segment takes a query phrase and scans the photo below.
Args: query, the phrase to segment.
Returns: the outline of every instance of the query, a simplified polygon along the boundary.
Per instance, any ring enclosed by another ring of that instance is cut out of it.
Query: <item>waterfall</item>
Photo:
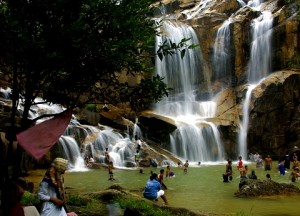
[[[199,63],[200,61],[200,48],[196,48],[193,50],[188,50],[182,60],[179,52],[175,55],[164,57],[162,62],[157,56],[156,63],[156,71],[160,76],[165,78],[164,81],[169,85],[167,86],[173,88],[173,94],[163,100],[159,104],[156,108],[156,113],[163,115],[171,115],[174,117],[180,114],[185,113],[192,115],[196,109],[193,105],[197,106],[199,104],[193,104],[195,101],[196,83],[199,83],[199,75],[197,71],[200,67]],[[198,44],[198,39],[192,27],[178,23],[169,21],[165,21],[163,24],[163,31],[164,35],[160,36],[156,36],[156,42],[157,46],[163,43],[166,39],[170,39],[173,43],[179,43],[182,38],[192,38],[189,42],[191,44]]]
[[[238,2],[242,8],[243,7],[246,6],[246,3],[242,0],[238,0]]]
[[[115,131],[111,128],[107,126],[102,126],[103,128],[99,134],[99,135],[95,141],[91,144],[93,155],[93,157],[97,160],[95,161],[104,162],[104,156],[103,152],[104,152],[106,148],[108,148],[109,154],[110,157],[113,162],[114,166],[119,167],[124,167],[127,161],[134,162],[134,152],[135,150],[134,143],[128,138],[123,137],[121,134]]]
[[[268,75],[271,71],[271,44],[272,28],[273,18],[271,12],[267,11],[263,11],[261,16],[254,20],[252,28],[252,37],[253,39],[251,49],[251,53],[250,60],[248,68],[248,80],[251,84],[257,82]]]
[[[68,160],[69,162],[69,171],[84,171],[88,170],[85,165],[84,158],[89,157],[93,157],[96,162],[104,162],[104,154],[105,148],[108,148],[110,157],[116,167],[125,167],[127,162],[132,163],[134,168],[134,157],[135,147],[133,141],[131,141],[125,133],[125,137],[108,126],[98,125],[98,127],[89,125],[81,125],[73,115],[70,123],[64,132],[57,142],[60,152],[60,156]],[[61,105],[45,103],[42,98],[38,98],[34,101],[39,104],[31,107],[30,118],[35,118],[44,114],[54,114],[62,112],[64,108]],[[136,122],[134,125],[134,133],[142,139],[142,133]],[[40,122],[47,120],[41,118]]]
[[[86,169],[83,158],[82,157],[79,150],[78,145],[75,139],[69,136],[61,136],[58,141],[58,144],[61,150],[61,152],[64,158],[65,158],[69,161],[68,162],[69,169],[78,171],[82,171],[86,170]]]
[[[4,89],[0,87],[0,91],[2,95],[2,98],[7,99],[9,99],[9,97],[11,93],[11,89],[9,88]]]
[[[211,161],[218,161],[223,160],[223,148],[217,127],[211,122],[201,121],[205,125],[199,128],[196,124],[192,124],[185,126],[179,126],[177,130],[176,130],[170,135],[171,145],[171,151],[175,154],[184,159],[187,159],[191,161],[202,161],[206,162]]]
[[[186,14],[187,18],[187,20],[191,19],[193,18],[206,8],[207,4],[210,2],[212,2],[212,0],[201,0],[198,5],[197,5],[193,8],[189,10],[186,10],[181,13]]]
[[[249,116],[250,102],[252,90],[258,85],[250,85],[247,90],[245,99],[243,105],[243,111],[242,109],[243,114],[243,118],[242,122],[240,126],[239,139],[239,155],[246,160],[247,158],[247,137],[249,118]]]
[[[216,105],[214,101],[199,101],[199,84],[205,80],[205,76],[201,74],[202,68],[201,62],[203,62],[200,48],[191,50],[187,50],[185,58],[181,59],[180,54],[165,57],[162,62],[157,58],[156,65],[156,71],[160,76],[165,77],[165,81],[168,86],[172,88],[169,97],[165,98],[156,106],[155,113],[174,119],[178,127],[170,136],[170,140],[171,152],[185,160],[187,159],[193,162],[199,162],[218,161],[223,158],[223,149],[218,130],[216,126],[204,119],[215,117]],[[163,24],[163,32],[166,34],[162,36],[157,36],[157,45],[161,44],[165,39],[169,39],[177,44],[183,38],[191,38],[190,43],[198,44],[198,40],[194,31],[191,27],[176,22],[166,21]]]
[[[136,121],[133,127],[133,136],[136,140],[136,138],[142,140],[143,138],[142,132],[139,126],[138,125],[138,119],[136,119]]]
[[[224,21],[220,28],[218,29],[217,34],[214,45],[213,64],[213,73],[214,79],[219,79],[231,75],[232,69],[230,61],[231,55],[231,49],[230,51],[231,43],[231,38],[230,29],[231,19],[229,18],[228,20]]]
[[[161,16],[162,15],[166,15],[167,14],[167,10],[165,4],[161,3],[159,3],[158,7],[160,11]]]
[[[260,5],[261,1],[262,0],[250,0],[249,2],[248,0],[247,6],[252,7],[256,7]]]
[[[248,68],[248,80],[251,85],[249,87],[246,94],[246,97],[243,104],[243,114],[242,123],[240,126],[239,139],[239,154],[245,159],[247,159],[247,137],[249,118],[250,106],[251,94],[253,90],[271,71],[271,44],[272,28],[273,18],[271,12],[267,11],[263,11],[261,16],[259,18],[255,19],[252,28],[252,39],[251,54],[249,63]]]

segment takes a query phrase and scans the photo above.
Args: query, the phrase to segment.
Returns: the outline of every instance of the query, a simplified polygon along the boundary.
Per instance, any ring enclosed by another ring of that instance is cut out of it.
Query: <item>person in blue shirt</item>
[[[279,172],[280,170],[280,175],[283,175],[281,176],[285,175],[285,172],[284,161],[281,161],[278,166]]]
[[[155,173],[153,173],[150,177],[150,178],[151,179],[147,180],[145,188],[143,194],[144,197],[151,200],[156,200],[160,197],[162,198],[165,204],[165,205],[169,205],[168,204],[165,194],[164,196],[164,192],[161,188],[161,184],[157,181],[158,177],[159,176]]]

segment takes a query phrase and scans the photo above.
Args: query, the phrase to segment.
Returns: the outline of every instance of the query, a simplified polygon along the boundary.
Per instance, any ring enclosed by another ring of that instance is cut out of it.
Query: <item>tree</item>
[[[153,0],[131,1],[116,1],[96,0],[88,1],[82,0],[46,1],[41,0],[37,1],[1,1],[1,16],[0,21],[2,26],[0,40],[1,71],[10,79],[15,99],[21,97],[24,101],[23,119],[27,119],[28,110],[37,96],[42,96],[45,100],[67,106],[72,106],[99,101],[107,101],[113,103],[120,102],[120,98],[115,93],[126,84],[121,83],[118,79],[119,72],[124,71],[132,74],[149,71],[151,68],[147,59],[146,51],[149,52],[154,39],[155,30],[151,18],[152,12],[149,5]],[[126,102],[124,96],[122,102]]]
[[[67,107],[75,107],[90,103],[105,102],[115,104],[121,102],[128,102],[134,110],[139,110],[153,102],[159,101],[163,96],[168,94],[168,90],[161,77],[157,76],[153,77],[149,76],[144,79],[138,84],[134,86],[121,82],[118,76],[122,73],[132,74],[152,72],[153,68],[150,59],[153,54],[154,38],[156,31],[156,26],[151,18],[153,14],[150,6],[155,0],[141,0],[137,1],[127,0],[40,0],[31,1],[25,0],[2,0],[0,4],[0,70],[11,84],[13,104],[12,113],[12,127],[14,132],[15,118],[19,101],[23,104],[22,123],[20,128],[25,129],[29,126],[28,119],[30,107],[35,104],[35,98],[42,97],[47,102],[58,103]],[[169,50],[174,49],[184,50],[183,42],[177,46],[171,43],[168,47],[165,43],[158,53],[160,58],[167,54],[174,54]]]

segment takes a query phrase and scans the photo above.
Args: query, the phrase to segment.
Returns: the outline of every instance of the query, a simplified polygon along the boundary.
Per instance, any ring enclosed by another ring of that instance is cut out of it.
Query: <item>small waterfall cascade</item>
[[[161,3],[158,5],[159,10],[161,15],[166,15],[167,14],[167,10],[165,5]]]
[[[199,121],[198,124],[190,124],[186,126],[178,127],[178,129],[173,132],[170,136],[171,144],[171,152],[172,152],[182,158],[182,160],[188,159],[189,161],[196,162],[204,162],[219,161],[224,160],[223,155],[223,146],[220,137],[219,132],[217,128],[213,123],[205,121]],[[197,127],[199,123],[202,124],[202,127]]]
[[[9,95],[11,94],[11,89],[10,88],[6,88],[6,89],[0,87],[0,92],[2,96],[2,98],[7,99],[9,99]]]
[[[242,0],[238,0],[238,2],[242,8],[243,7],[246,6],[246,3]]]
[[[230,47],[231,45],[231,35],[230,28],[231,20],[230,18],[223,22],[223,23],[219,29],[218,28],[217,34],[214,45],[213,64],[213,73],[214,79],[219,79],[225,76],[229,76],[231,73],[232,69],[230,61],[231,53]]]
[[[102,128],[97,138],[91,143],[90,148],[91,146],[92,155],[95,160],[103,163],[105,161],[104,154],[105,149],[108,148],[108,150],[110,158],[113,162],[114,166],[119,167],[124,167],[126,162],[128,161],[133,163],[134,162],[134,158],[135,144],[128,138],[126,138],[122,135],[111,128],[107,126],[101,126]]]
[[[41,98],[37,97],[35,100],[36,105],[32,106],[30,109],[29,115],[29,119],[34,119],[45,114],[54,114],[62,112],[65,110],[61,105],[49,103],[45,103],[45,101]],[[44,118],[42,119],[37,121],[37,123],[40,123],[50,118]],[[22,103],[18,103],[20,104],[19,106],[21,110],[23,110]]]
[[[239,153],[243,158],[247,159],[247,135],[248,129],[251,94],[253,90],[271,71],[271,43],[272,29],[273,18],[271,12],[267,11],[263,11],[261,16],[254,20],[252,27],[252,39],[251,53],[250,60],[248,66],[248,81],[250,85],[247,90],[246,97],[243,104],[243,116],[238,139],[239,143]],[[257,1],[255,6],[259,5],[259,1]]]
[[[261,4],[262,0],[250,0],[249,2],[248,0],[247,6],[252,7],[257,7]]]
[[[250,104],[251,94],[253,90],[257,85],[249,85],[247,90],[242,109],[243,115],[243,117],[242,122],[240,126],[240,130],[238,139],[239,145],[239,155],[243,157],[242,158],[246,159],[247,157],[247,137],[249,118],[249,114]]]
[[[205,9],[208,3],[212,2],[212,0],[200,0],[199,4],[194,7],[194,8],[187,10],[186,10],[181,13],[186,14],[187,18],[187,20],[194,18],[198,14]]]
[[[268,11],[263,11],[261,16],[254,20],[252,28],[252,36],[253,40],[251,48],[251,54],[248,69],[248,80],[251,84],[257,82],[268,75],[271,71],[271,46],[272,26],[273,20],[272,13]]]
[[[135,142],[130,140],[127,135],[123,135],[115,131],[111,128],[107,126],[99,125],[99,127],[96,127],[88,125],[81,125],[80,123],[73,119],[64,134],[58,141],[59,146],[64,158],[68,159],[70,163],[71,170],[78,171],[82,171],[86,166],[83,158],[93,158],[95,162],[104,163],[106,162],[104,153],[107,147],[110,159],[113,163],[115,167],[125,167],[127,162],[134,163]]]
[[[98,125],[98,127],[89,125],[83,125],[78,122],[74,116],[73,116],[70,123],[62,135],[57,142],[61,156],[69,161],[69,171],[84,171],[88,170],[85,163],[84,158],[91,157],[97,162],[105,162],[104,157],[104,152],[107,147],[108,149],[110,158],[116,167],[125,167],[126,163],[131,163],[134,168],[135,163],[134,160],[135,145],[134,141],[130,140],[128,134],[123,135],[115,131],[108,126]],[[38,104],[32,107],[29,117],[33,119],[44,114],[54,114],[62,112],[64,109],[61,105],[43,103],[43,99],[37,97],[36,101]],[[134,124],[134,130],[141,140],[143,134],[137,124]],[[46,121],[43,119],[38,122]]]
[[[69,169],[69,170],[84,171],[88,170],[87,169],[85,165],[84,160],[79,150],[78,145],[76,141],[73,137],[67,136],[62,135],[57,142],[60,148],[60,152],[62,152],[63,158],[64,158],[68,159],[69,165],[68,163]]]
[[[215,117],[216,105],[214,101],[202,101],[197,98],[199,83],[206,78],[202,75],[201,77],[201,61],[203,61],[201,57],[201,50],[198,48],[188,51],[182,60],[179,54],[169,57],[165,57],[162,62],[157,58],[156,71],[160,76],[165,77],[165,82],[173,89],[169,96],[156,105],[155,113],[174,119],[178,127],[170,136],[171,152],[185,160],[187,159],[192,162],[201,162],[218,161],[223,158],[223,150],[218,129],[211,123],[204,119]],[[194,31],[191,27],[168,21],[163,23],[164,35],[160,37],[157,35],[157,46],[167,38],[176,43],[183,38],[191,38],[191,43],[198,44],[198,40]]]
[[[173,89],[172,94],[168,97],[163,99],[156,108],[155,112],[161,115],[170,115],[175,117],[183,113],[191,115],[199,108],[192,105],[198,106],[198,104],[193,104],[195,101],[195,86],[199,78],[197,71],[200,67],[199,63],[201,58],[200,48],[196,48],[193,50],[188,50],[182,60],[179,52],[175,55],[164,57],[162,62],[157,56],[156,65],[156,71],[160,76],[165,78],[164,81]],[[161,44],[168,39],[175,43],[179,43],[182,38],[192,38],[189,42],[191,44],[198,44],[198,39],[193,29],[189,26],[175,22],[168,21],[164,21],[162,26],[164,35],[156,37],[156,43],[157,45]]]
[[[136,121],[134,125],[133,126],[133,135],[134,139],[138,139],[142,140],[143,139],[143,135],[141,130],[139,126],[138,125],[138,119],[136,119]]]

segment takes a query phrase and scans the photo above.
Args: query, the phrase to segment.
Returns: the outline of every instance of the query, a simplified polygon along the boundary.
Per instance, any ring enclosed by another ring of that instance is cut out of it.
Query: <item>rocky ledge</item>
[[[275,182],[271,180],[253,180],[249,179],[245,181],[245,185],[240,188],[235,194],[235,196],[240,197],[251,197],[266,196],[287,195],[299,194],[300,193],[300,189],[296,186],[292,184],[282,183]]]

